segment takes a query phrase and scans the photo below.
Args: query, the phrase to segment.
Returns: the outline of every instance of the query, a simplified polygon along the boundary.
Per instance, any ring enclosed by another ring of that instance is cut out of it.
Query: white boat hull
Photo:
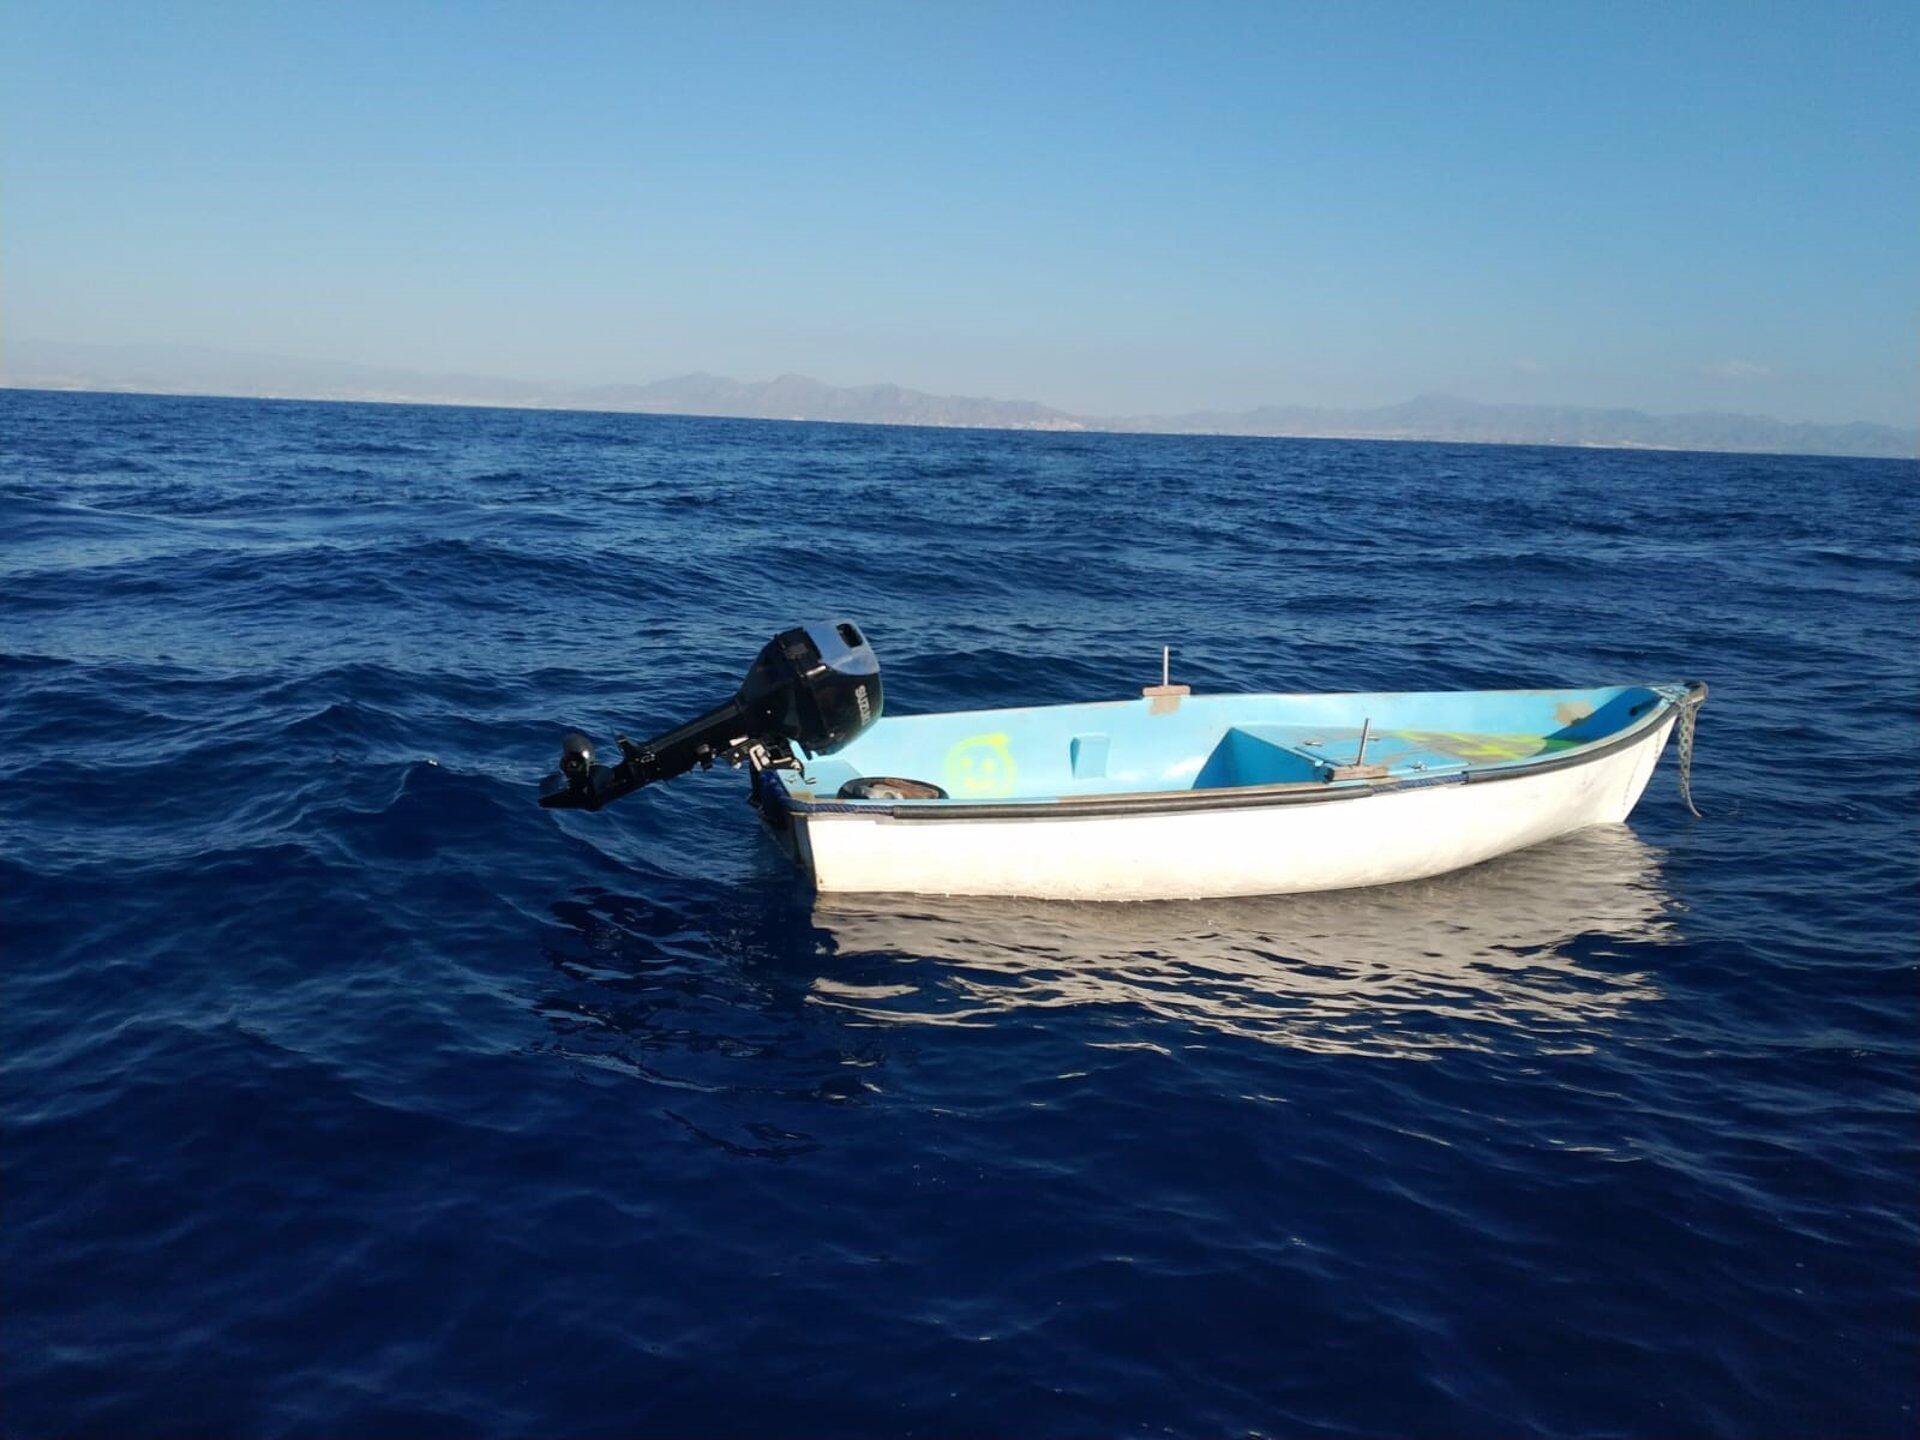
[[[1628,742],[1574,763],[1463,783],[1437,784],[1344,796],[1319,803],[1240,804],[1147,813],[1047,814],[926,819],[829,811],[791,812],[787,837],[796,859],[822,893],[912,893],[1101,900],[1185,899],[1324,891],[1403,882],[1448,872],[1594,825],[1624,822],[1643,792],[1675,722],[1671,716]]]

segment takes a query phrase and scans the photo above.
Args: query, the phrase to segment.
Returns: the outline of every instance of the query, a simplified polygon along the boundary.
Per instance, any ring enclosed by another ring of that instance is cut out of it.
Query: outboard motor
[[[790,761],[793,743],[816,755],[832,753],[849,743],[881,715],[883,698],[878,660],[862,634],[850,621],[814,622],[780,633],[761,650],[734,698],[696,719],[641,744],[618,735],[619,761],[610,765],[597,762],[592,741],[574,732],[564,738],[559,771],[542,782],[540,802],[544,807],[595,809],[640,787],[680,775],[696,765],[709,769],[717,757],[762,766]]]

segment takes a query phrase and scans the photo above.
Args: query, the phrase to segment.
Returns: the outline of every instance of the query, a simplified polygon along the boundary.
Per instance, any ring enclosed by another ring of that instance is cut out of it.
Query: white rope
[[[1701,702],[1693,693],[1678,702],[1677,738],[1679,791],[1684,804],[1696,818],[1704,818],[1695,805],[1691,791],[1691,772],[1694,748],[1696,717]]]

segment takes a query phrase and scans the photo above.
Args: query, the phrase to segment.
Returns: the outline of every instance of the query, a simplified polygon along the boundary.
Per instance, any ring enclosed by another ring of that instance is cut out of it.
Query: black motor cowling
[[[787,757],[795,743],[814,755],[832,753],[851,741],[882,714],[882,691],[878,659],[857,627],[845,620],[808,624],[780,633],[761,650],[735,696],[710,712],[640,745],[618,736],[620,759],[612,765],[597,763],[591,741],[574,732],[564,739],[559,771],[543,781],[540,802],[545,807],[596,809],[630,791],[729,756],[777,760]]]

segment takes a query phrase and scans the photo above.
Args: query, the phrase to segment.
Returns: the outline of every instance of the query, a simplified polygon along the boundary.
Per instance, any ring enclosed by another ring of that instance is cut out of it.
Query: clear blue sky
[[[1378,403],[1436,390],[1495,400],[1753,409],[1793,419],[1914,422],[1920,394],[1920,4],[908,5],[632,5],[7,3],[0,10],[0,315],[7,336],[101,343],[164,342],[566,381],[645,380],[699,368],[752,379],[789,371],[1118,412],[1269,402]]]

